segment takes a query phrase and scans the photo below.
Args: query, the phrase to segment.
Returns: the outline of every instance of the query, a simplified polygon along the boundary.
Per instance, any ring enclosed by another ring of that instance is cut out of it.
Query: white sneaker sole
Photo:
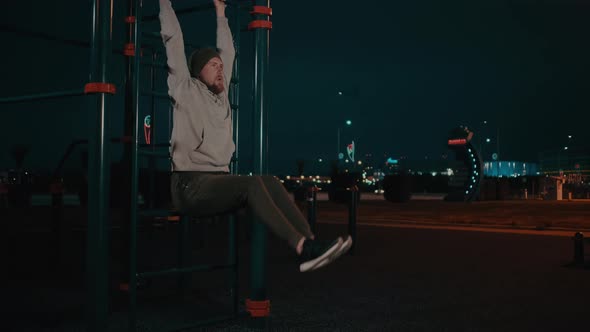
[[[353,241],[352,240],[351,236],[348,236],[347,238],[342,244],[337,252],[335,252],[332,256],[328,257],[317,264],[313,269],[318,269],[330,263],[338,258],[347,252],[352,246]]]
[[[300,264],[300,272],[306,272],[315,269],[317,265],[326,260],[334,254],[338,252],[343,243],[342,237],[341,239],[339,236],[337,244],[333,246],[321,255],[314,259]]]

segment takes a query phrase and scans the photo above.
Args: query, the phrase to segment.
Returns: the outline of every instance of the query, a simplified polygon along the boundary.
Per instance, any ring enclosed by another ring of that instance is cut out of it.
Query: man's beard
[[[219,81],[216,80],[212,85],[207,85],[207,86],[212,93],[218,94],[222,93],[225,89],[223,82],[223,80]]]

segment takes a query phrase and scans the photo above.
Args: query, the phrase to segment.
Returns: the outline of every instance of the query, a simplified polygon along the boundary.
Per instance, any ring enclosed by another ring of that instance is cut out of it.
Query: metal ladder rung
[[[149,210],[142,210],[138,211],[138,214],[143,217],[165,218],[168,217],[180,217],[179,213],[175,211],[173,211],[162,209],[153,209]]]
[[[166,158],[170,158],[170,152],[168,151],[159,151],[143,150],[139,150],[138,153],[140,156],[151,157]]]
[[[168,93],[161,92],[157,91],[152,91],[142,90],[141,93],[142,96],[153,96],[159,98],[166,99],[170,99],[170,97]]]

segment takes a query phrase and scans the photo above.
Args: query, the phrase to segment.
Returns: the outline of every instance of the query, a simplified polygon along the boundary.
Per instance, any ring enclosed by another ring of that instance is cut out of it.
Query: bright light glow
[[[358,165],[362,165],[362,161],[358,161],[357,163]]]
[[[343,95],[343,92],[342,91],[338,91],[338,95]]]
[[[305,179],[305,176],[303,175],[300,176],[301,179]]]
[[[568,139],[569,137],[571,140],[572,136],[573,135],[568,135]]]
[[[286,176],[286,179],[289,180],[290,180],[291,177],[290,176]]]
[[[352,124],[351,120],[346,120],[346,125],[351,125]]]
[[[565,148],[564,146],[564,150],[568,150],[568,149],[567,145]]]
[[[324,159],[320,158],[319,157],[318,162],[322,163],[320,162],[323,162],[323,160]]]

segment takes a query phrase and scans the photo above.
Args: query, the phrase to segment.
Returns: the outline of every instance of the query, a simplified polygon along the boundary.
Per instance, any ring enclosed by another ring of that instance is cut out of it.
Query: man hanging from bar
[[[180,212],[193,216],[208,216],[231,212],[241,208],[248,208],[279,237],[285,240],[296,251],[300,272],[315,270],[331,262],[349,250],[352,244],[350,235],[344,240],[340,237],[333,241],[316,240],[304,216],[292,201],[281,183],[273,176],[238,176],[229,174],[229,166],[234,150],[232,116],[228,95],[228,91],[235,54],[232,36],[225,13],[226,3],[221,0],[213,0],[217,17],[216,48],[201,48],[193,51],[188,60],[185,56],[183,36],[179,22],[169,0],[160,0],[160,13],[161,33],[167,54],[169,71],[167,82],[174,106],[173,127],[171,142],[172,166],[171,187],[173,204]]]

